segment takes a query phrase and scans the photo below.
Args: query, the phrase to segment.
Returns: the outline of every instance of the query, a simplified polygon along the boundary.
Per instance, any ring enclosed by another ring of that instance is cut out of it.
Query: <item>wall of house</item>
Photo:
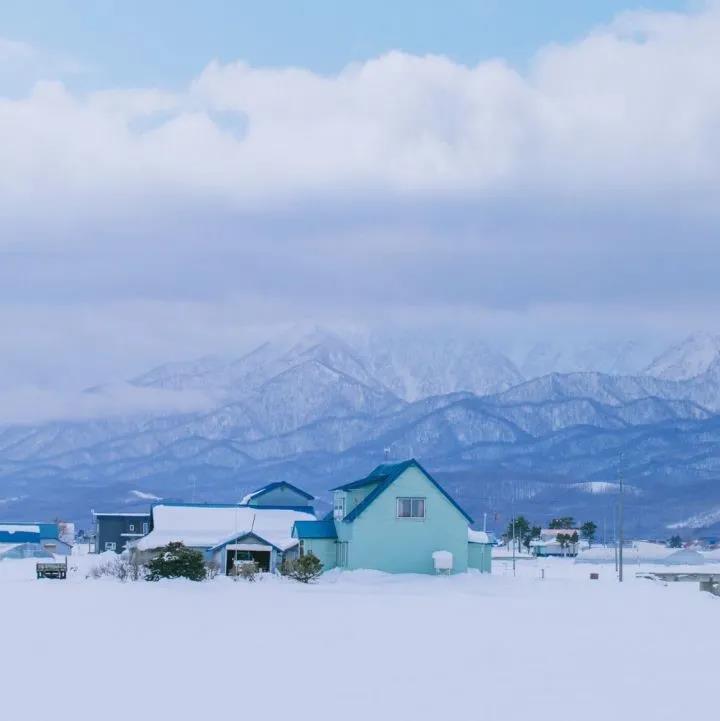
[[[492,547],[490,544],[468,543],[468,568],[477,569],[482,572],[491,573],[491,565]]]
[[[327,571],[336,566],[336,544],[335,539],[303,539],[304,553],[312,553],[320,560],[323,565],[323,571]]]
[[[115,543],[115,553],[121,553],[124,549],[126,544],[143,536],[143,524],[148,524],[146,529],[150,529],[150,515],[144,515],[126,516],[120,515],[96,516],[96,523],[97,527],[96,552],[101,553],[106,551],[106,543]]]
[[[268,505],[273,506],[307,506],[311,503],[308,499],[294,491],[285,487],[280,487],[263,494],[256,498],[252,498],[248,503],[249,506],[260,507]]]
[[[342,492],[345,496],[345,515],[349,514],[360,503],[377,487],[378,483],[372,483],[362,487]]]
[[[42,539],[41,544],[42,548],[55,555],[65,556],[70,555],[72,551],[72,547],[68,544],[58,539],[51,538],[49,539]]]
[[[549,542],[535,547],[535,555],[540,556],[576,556],[578,552],[578,548],[579,544],[570,544],[564,548],[558,543]]]
[[[347,567],[352,569],[369,568],[390,572],[434,573],[432,552],[445,549],[453,554],[454,572],[465,572],[468,565],[468,521],[427,478],[419,469],[412,467],[403,472],[352,524],[337,522],[339,540],[349,540]],[[397,518],[397,497],[425,497],[425,519]]]

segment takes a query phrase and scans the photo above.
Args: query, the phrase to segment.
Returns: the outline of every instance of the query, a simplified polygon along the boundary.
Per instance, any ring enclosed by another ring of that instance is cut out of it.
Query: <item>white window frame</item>
[[[135,528],[134,524],[129,524],[128,528],[129,532],[134,532]]]
[[[333,510],[333,516],[335,520],[340,520],[344,519],[346,512],[346,498],[344,493],[340,492],[335,495],[334,499]]]
[[[104,547],[105,547],[105,551],[115,551],[116,549],[116,542],[105,542]]]
[[[149,523],[147,522],[143,522],[142,527],[142,529],[143,535],[147,535],[149,531]]]
[[[396,518],[403,520],[413,520],[420,521],[425,520],[427,509],[426,497],[396,497]],[[401,515],[400,509],[402,502],[410,502],[410,515]],[[422,502],[422,515],[415,514],[413,513],[415,504],[420,502]]]

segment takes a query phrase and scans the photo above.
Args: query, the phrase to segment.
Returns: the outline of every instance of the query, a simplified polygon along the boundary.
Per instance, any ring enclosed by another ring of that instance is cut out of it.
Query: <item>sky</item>
[[[720,6],[717,2],[529,0],[366,3],[227,2],[4,0],[0,13],[0,392],[59,392],[129,377],[161,362],[218,353],[239,353],[287,324],[310,321],[334,327],[391,324],[420,330],[442,328],[502,342],[540,337],[583,340],[598,337],[674,339],[696,329],[717,331],[720,164]]]

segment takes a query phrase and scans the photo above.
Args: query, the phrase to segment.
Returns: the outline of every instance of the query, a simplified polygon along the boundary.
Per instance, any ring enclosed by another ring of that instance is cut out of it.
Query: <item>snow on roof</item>
[[[316,520],[313,514],[289,509],[270,509],[259,507],[233,506],[168,505],[160,504],[153,507],[153,531],[138,541],[135,545],[139,550],[147,550],[163,546],[174,541],[179,541],[188,546],[199,548],[209,548],[251,531],[282,549],[293,545],[297,542],[291,535],[293,524],[299,520]]]
[[[490,544],[491,542],[489,535],[483,531],[476,531],[468,528],[468,541],[471,543]]]
[[[98,512],[92,511],[93,516],[112,517],[149,517],[151,514],[148,512],[126,512],[128,513],[120,512]]]
[[[15,533],[33,533],[40,534],[40,528],[38,525],[26,524],[8,524],[0,523],[0,532],[12,534]]]
[[[654,543],[643,541],[635,541],[630,547],[624,546],[623,550],[625,562],[655,564],[664,563],[664,561],[672,551],[664,544]],[[598,545],[589,549],[581,551],[576,559],[575,563],[613,563],[616,551],[613,545],[604,546]]]
[[[705,557],[697,551],[690,549],[681,549],[667,555],[662,561],[663,564],[674,565],[700,565],[705,563]]]
[[[576,533],[580,536],[581,530],[576,528],[559,528],[555,529],[547,528],[543,528],[541,531],[541,536],[556,536],[560,534],[569,535]]]

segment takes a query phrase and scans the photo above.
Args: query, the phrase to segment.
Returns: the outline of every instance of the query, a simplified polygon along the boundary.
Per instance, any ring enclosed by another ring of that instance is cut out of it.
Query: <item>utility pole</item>
[[[612,521],[613,523],[612,540],[614,552],[614,562],[616,575],[618,571],[618,554],[617,531],[617,504],[613,504],[612,509]]]
[[[515,525],[516,521],[515,514],[515,489],[513,486],[512,507],[512,560],[513,576],[517,575],[516,574],[516,540]]]
[[[620,458],[619,473],[620,495],[618,514],[619,536],[618,563],[618,578],[619,582],[623,583],[623,555],[624,533],[624,488],[622,468],[623,456],[621,451],[619,458]]]

